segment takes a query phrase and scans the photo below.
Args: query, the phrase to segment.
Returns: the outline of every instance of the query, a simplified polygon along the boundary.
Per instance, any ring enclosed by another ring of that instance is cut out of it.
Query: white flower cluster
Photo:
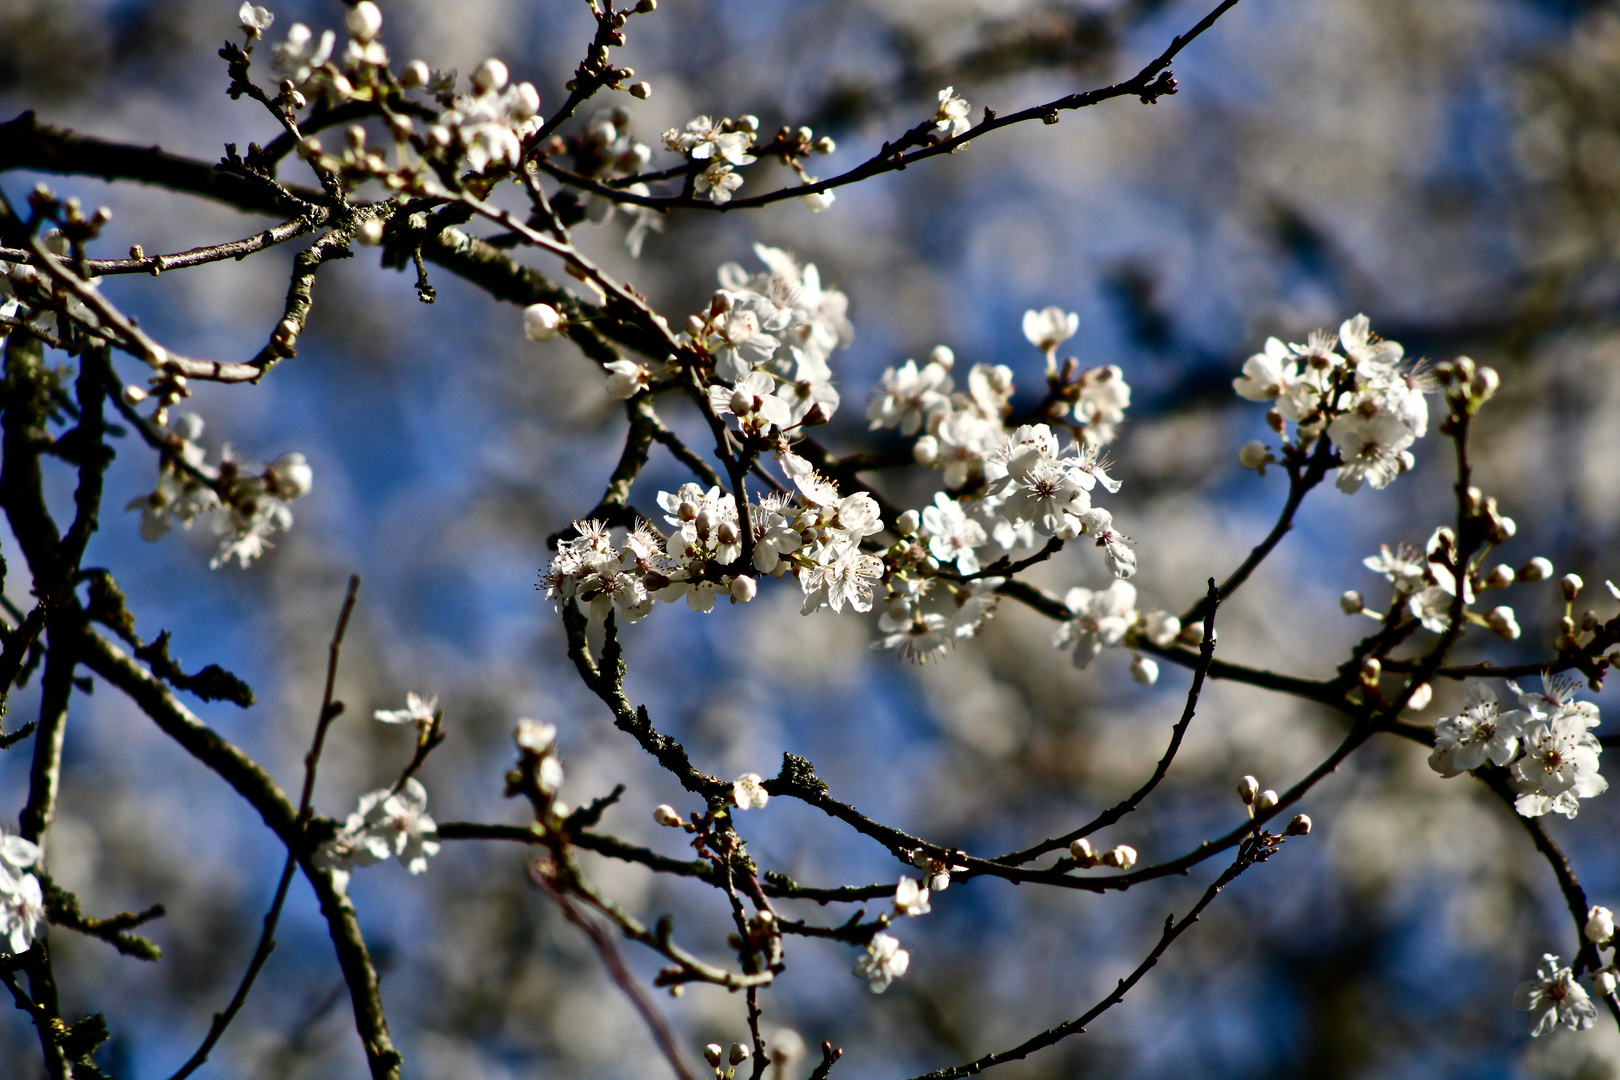
[[[223,448],[218,466],[208,465],[204,449],[196,443],[204,427],[201,417],[190,413],[177,416],[169,432],[173,456],[166,456],[160,465],[158,485],[154,492],[131,499],[125,510],[141,512],[141,535],[152,542],[166,534],[176,520],[188,530],[201,512],[215,511],[214,528],[221,541],[211,563],[214,568],[235,558],[244,569],[271,545],[267,537],[292,526],[292,513],[286,504],[307,494],[312,487],[312,470],[303,454],[292,452],[262,470],[243,459],[228,445]]]
[[[38,846],[22,837],[0,833],[0,948],[15,956],[28,950],[37,936],[40,924],[46,919],[42,888],[38,877],[27,871],[38,862],[40,855]]]
[[[1073,664],[1079,668],[1086,668],[1105,646],[1133,646],[1145,640],[1160,648],[1168,647],[1183,635],[1198,640],[1193,634],[1184,635],[1179,618],[1163,610],[1137,611],[1136,590],[1130,582],[1121,580],[1102,590],[1070,589],[1064,603],[1073,614],[1072,618],[1059,624],[1052,639],[1057,648],[1073,647]],[[1133,656],[1132,677],[1144,684],[1154,684],[1158,675],[1158,664],[1150,657],[1138,653]]]
[[[758,128],[758,120],[752,116],[716,121],[708,116],[697,116],[681,129],[671,128],[663,134],[663,143],[666,149],[683,154],[692,162],[709,162],[695,180],[695,190],[717,205],[727,203],[744,179],[734,171],[736,167],[753,163],[756,159],[751,153]]]
[[[426,812],[427,793],[415,777],[407,779],[398,791],[385,788],[361,796],[356,810],[335,837],[322,845],[315,856],[316,865],[331,870],[339,888],[345,888],[354,867],[372,864],[396,855],[413,876],[425,872],[428,858],[440,849],[436,824]]]
[[[1250,356],[1233,385],[1239,396],[1256,401],[1274,400],[1273,426],[1280,432],[1292,421],[1302,446],[1325,432],[1343,460],[1335,483],[1343,492],[1355,492],[1365,482],[1380,490],[1414,463],[1409,447],[1428,430],[1428,408],[1425,395],[1431,383],[1418,366],[1405,361],[1402,345],[1373,336],[1365,314],[1343,322],[1337,336],[1320,330],[1311,332],[1305,344],[1285,344],[1275,337],[1268,339],[1263,352]]]
[[[1455,534],[1449,526],[1440,526],[1430,537],[1421,553],[1406,545],[1381,545],[1380,554],[1363,559],[1364,566],[1391,582],[1395,603],[1400,604],[1429,631],[1442,634],[1450,627],[1453,607],[1461,591],[1463,619],[1483,624],[1506,640],[1516,640],[1520,632],[1513,608],[1500,604],[1481,617],[1468,610],[1476,599],[1474,574],[1466,572],[1459,575],[1455,570],[1457,552]],[[1361,605],[1359,594],[1348,593],[1340,601],[1347,613],[1364,612],[1375,619],[1380,616]],[[1510,535],[1514,524],[1510,518],[1498,518]]]
[[[357,88],[371,88],[388,67],[387,49],[377,39],[383,22],[380,10],[372,0],[362,0],[346,14],[347,39],[341,53],[336,52],[337,34],[329,28],[318,36],[302,22],[291,25],[283,42],[272,49],[272,67],[286,78],[281,91],[288,104],[301,110],[311,98],[324,98],[334,107],[357,96]],[[244,3],[238,13],[239,23],[252,41],[269,28],[275,18],[267,9]]]
[[[620,105],[593,114],[580,136],[568,143],[574,154],[574,169],[580,174],[599,181],[608,181],[637,174],[649,163],[652,151],[647,145],[635,140],[631,134],[632,117],[628,109]],[[662,219],[653,208],[618,203],[599,193],[593,193],[586,207],[587,219],[596,224],[605,223],[621,210],[633,220],[625,238],[626,247],[633,258],[639,258],[647,232],[663,230]],[[630,195],[647,196],[652,194],[647,184],[636,182],[622,188]]]
[[[425,138],[430,145],[448,154],[452,160],[464,160],[473,171],[480,172],[491,166],[516,166],[521,156],[522,138],[541,127],[539,94],[531,82],[508,85],[509,73],[505,64],[494,58],[483,60],[471,77],[473,92],[456,96],[453,107],[441,113],[436,122],[426,129]]]
[[[1573,819],[1579,811],[1579,800],[1599,795],[1609,787],[1598,771],[1601,746],[1592,731],[1600,722],[1599,709],[1591,703],[1571,700],[1577,683],[1545,676],[1541,692],[1527,692],[1511,681],[1507,682],[1522,707],[1504,712],[1489,684],[1473,681],[1466,686],[1464,712],[1437,720],[1435,748],[1429,762],[1436,772],[1448,777],[1486,765],[1509,766],[1518,795],[1514,808],[1525,817],[1538,817],[1552,811]]]

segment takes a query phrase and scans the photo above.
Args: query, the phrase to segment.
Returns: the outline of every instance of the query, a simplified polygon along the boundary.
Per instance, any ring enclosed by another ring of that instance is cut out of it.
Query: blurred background
[[[1122,367],[1136,394],[1116,458],[1115,523],[1138,542],[1141,605],[1183,609],[1269,529],[1286,481],[1239,470],[1237,447],[1271,433],[1229,382],[1270,333],[1291,341],[1362,311],[1412,356],[1472,355],[1504,376],[1477,436],[1477,480],[1519,523],[1506,562],[1542,555],[1585,577],[1600,617],[1614,614],[1600,581],[1620,574],[1620,10],[1577,0],[1244,0],[1174,64],[1181,92],[1150,108],[1127,99],[991,136],[960,152],[840,192],[832,210],[814,215],[796,201],[745,214],[675,213],[632,262],[619,223],[579,229],[580,243],[677,321],[706,301],[718,267],[762,241],[794,250],[849,296],[856,341],[833,361],[846,403],[826,437],[838,451],[868,445],[863,403],[881,369],[947,343],[962,363],[1009,363],[1032,403],[1042,362],[1018,330],[1023,310],[1057,304],[1082,319],[1064,354]],[[524,821],[500,796],[516,717],[558,724],[571,805],[629,785],[602,828],[680,858],[681,835],[651,824],[655,803],[697,808],[619,733],[567,664],[560,624],[536,584],[550,534],[595,505],[622,440],[623,411],[569,344],[525,341],[519,312],[438,271],[434,305],[365,249],[323,270],[301,352],[257,388],[198,388],[209,448],[230,444],[263,461],[301,450],[316,475],[292,530],[251,570],[210,569],[207,528],[145,544],[123,503],[152,489],[157,461],[142,445],[122,444],[87,564],[111,568],[148,639],[167,628],[187,669],[219,662],[257,689],[255,708],[187,702],[293,788],[318,707],[326,644],[351,572],[365,579],[338,686],[350,709],[328,743],[317,807],[340,818],[409,758],[409,733],[367,719],[413,692],[439,695],[450,737],[421,773],[437,821]],[[1575,936],[1548,869],[1511,815],[1476,783],[1432,774],[1419,746],[1374,741],[1306,801],[1318,830],[1238,881],[1129,998],[1085,1033],[999,1075],[1033,1077],[1620,1077],[1615,1026],[1530,1041],[1509,999],[1546,950],[1570,956]],[[665,604],[625,633],[630,693],[712,773],[774,775],[784,750],[809,757],[837,796],[894,825],[989,856],[1071,828],[1140,784],[1162,751],[1189,677],[1169,666],[1155,688],[1136,687],[1118,650],[1079,673],[1049,642],[1051,623],[1007,603],[983,637],[923,669],[871,649],[874,618],[799,614],[797,588],[776,584],[752,604],[701,615]],[[1000,113],[1127,77],[1205,14],[1208,0],[671,0],[631,24],[625,57],[654,88],[645,104],[617,94],[645,143],[700,112],[811,126],[839,141],[828,176],[929,115],[944,85]],[[66,1013],[105,1012],[114,1036],[99,1057],[119,1080],[167,1077],[191,1052],[243,973],[283,857],[254,814],[113,691],[75,698],[49,869],[96,916],[165,903],[156,966],[58,930],[51,936]],[[659,1077],[667,1068],[584,940],[528,884],[515,846],[455,842],[417,879],[392,862],[358,872],[352,885],[409,1078]],[[1184,912],[1218,866],[1107,898],[964,882],[897,929],[912,970],[880,998],[851,975],[853,948],[789,938],[788,975],[761,997],[777,1045],[844,1046],[843,1080],[905,1076],[998,1050],[1089,1008],[1150,949],[1167,912]],[[227,100],[219,42],[238,37],[235,0],[0,0],[0,120],[32,107],[45,122],[205,159],[276,134],[258,106]],[[1339,613],[1341,590],[1388,598],[1361,558],[1449,521],[1447,453],[1435,434],[1417,445],[1418,469],[1383,492],[1318,490],[1278,554],[1220,614],[1225,658],[1319,678],[1371,624]],[[1212,684],[1170,777],[1144,809],[1098,838],[1160,861],[1241,820],[1232,785],[1245,772],[1280,790],[1310,769],[1343,734],[1333,715],[1245,687]],[[201,1076],[361,1077],[365,1068],[323,922],[300,879],[256,992]],[[381,0],[391,56],[467,71],[494,54],[556,105],[591,30],[579,2]],[[204,357],[249,357],[277,319],[294,246],[239,263],[107,283],[106,292],[170,347]],[[245,236],[264,221],[154,189],[12,172],[0,182],[14,201],[37,180],[116,211],[100,255],[168,251]],[[802,805],[781,798],[740,821],[759,864],[816,886],[891,881],[906,871],[882,850]],[[714,890],[587,856],[587,868],[614,898],[647,919],[672,911],[683,943],[721,958],[730,918]],[[1549,824],[1596,904],[1620,901],[1614,791]],[[699,987],[661,1003],[690,1050],[745,1038],[741,998]],[[1526,636],[1514,646],[1472,635],[1458,656],[1519,662],[1550,653],[1551,584],[1509,590]],[[0,1073],[33,1076],[38,1045],[22,1013],[0,1010]],[[1107,584],[1100,558],[1070,550],[1029,575],[1050,590]],[[28,743],[0,756],[0,823],[13,830],[27,790]],[[658,449],[632,498],[643,511],[687,476]],[[275,3],[274,42],[293,20],[340,27],[338,3]],[[932,474],[883,481],[908,506],[930,501]],[[8,597],[27,606],[26,577],[7,533]],[[8,731],[31,717],[38,685],[14,695]],[[840,922],[851,909],[787,903],[790,914]],[[671,403],[665,415],[700,446],[701,420]],[[1421,719],[1455,713],[1460,691],[1446,687]],[[659,965],[627,949],[643,977]]]

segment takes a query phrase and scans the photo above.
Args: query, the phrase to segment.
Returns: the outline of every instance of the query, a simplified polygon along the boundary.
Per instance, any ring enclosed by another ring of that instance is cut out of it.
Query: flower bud
[[[729,1050],[727,1059],[729,1064],[733,1066],[737,1066],[748,1060],[751,1055],[750,1050],[740,1043],[733,1043]]]
[[[1376,688],[1381,677],[1381,661],[1375,657],[1370,657],[1363,661],[1360,671],[1360,678],[1363,685],[1369,688]]]
[[[1293,817],[1285,830],[1285,835],[1299,836],[1308,835],[1312,827],[1312,822],[1309,816],[1304,814],[1300,814]]]
[[[639,100],[646,100],[650,97],[651,89],[650,83],[644,81],[640,81],[630,85],[627,89],[631,96]]]
[[[678,812],[671,806],[667,804],[660,804],[653,809],[653,820],[659,825],[667,827],[680,827],[684,824]]]
[[[1096,864],[1097,859],[1093,852],[1089,842],[1085,837],[1070,842],[1069,849],[1071,856],[1080,867],[1090,867]]]
[[[1245,805],[1252,805],[1260,790],[1257,778],[1251,775],[1244,775],[1237,785],[1236,789],[1241,799]]]
[[[1482,403],[1489,400],[1493,396],[1500,384],[1500,377],[1494,369],[1487,366],[1478,368],[1471,383],[1470,390],[1476,402]]]
[[[1265,445],[1257,440],[1250,440],[1240,448],[1238,459],[1241,467],[1253,470],[1262,470],[1270,459],[1270,455]]]
[[[1576,598],[1583,587],[1584,582],[1578,575],[1571,573],[1565,575],[1560,581],[1560,588],[1565,600],[1571,602]]]
[[[898,516],[896,523],[896,532],[903,537],[909,537],[916,533],[920,525],[920,515],[916,509],[908,509]]]
[[[304,497],[312,488],[312,471],[303,453],[291,452],[279,458],[271,467],[267,478],[272,493],[287,502]]]
[[[1341,608],[1346,615],[1353,615],[1365,611],[1365,601],[1359,592],[1355,590],[1348,590],[1341,595],[1339,601]]]
[[[723,1059],[724,1052],[722,1047],[718,1044],[711,1043],[706,1045],[704,1052],[705,1057],[711,1065],[718,1067]]]
[[[925,435],[917,439],[913,447],[913,458],[919,465],[928,466],[933,465],[939,458],[939,444],[937,438],[931,435]]]
[[[1279,795],[1273,790],[1267,789],[1262,791],[1255,797],[1254,808],[1257,813],[1263,813],[1275,807],[1279,801]]]
[[[126,403],[132,406],[137,405],[149,397],[147,390],[132,384],[124,386],[123,393],[123,397]]]
[[[529,340],[536,342],[549,341],[557,337],[563,322],[561,314],[552,306],[541,303],[532,305],[525,309],[523,317],[525,334]]]
[[[1416,688],[1408,697],[1407,706],[1410,710],[1420,711],[1428,706],[1432,699],[1432,685],[1425,683]]]
[[[1102,862],[1106,865],[1122,870],[1128,870],[1134,866],[1137,860],[1137,851],[1129,845],[1120,844],[1102,856]]]
[[[1545,557],[1538,556],[1530,559],[1518,570],[1516,577],[1519,582],[1531,583],[1549,579],[1554,573],[1553,564]]]
[[[1586,938],[1594,944],[1604,944],[1613,938],[1615,931],[1614,917],[1610,909],[1600,906],[1592,906],[1584,930]]]
[[[372,218],[361,223],[356,233],[356,237],[360,243],[366,246],[376,246],[382,242],[384,231],[384,225],[382,221]]]
[[[419,58],[405,65],[400,77],[400,83],[403,89],[419,89],[425,87],[431,79],[431,72],[427,64]]]
[[[1593,985],[1600,996],[1609,997],[1615,993],[1617,982],[1616,974],[1611,970],[1605,969],[1593,974]]]
[[[738,575],[731,583],[730,594],[734,602],[746,603],[754,599],[757,594],[758,588],[754,578],[746,575]]]
[[[1133,659],[1130,668],[1131,675],[1136,682],[1143,685],[1154,685],[1160,672],[1157,662],[1149,657],[1138,654]]]
[[[474,72],[471,78],[473,86],[481,92],[490,93],[498,91],[506,85],[509,75],[506,65],[498,59],[490,58],[483,61]]]
[[[375,39],[380,31],[382,23],[382,15],[376,4],[370,0],[361,0],[346,15],[346,27],[353,38],[361,42],[369,42]]]
[[[1505,564],[1499,564],[1480,580],[1480,589],[1489,589],[1502,588],[1514,583],[1515,575],[1513,568]]]
[[[1486,623],[1491,631],[1507,641],[1514,641],[1520,637],[1521,631],[1516,621],[1513,609],[1507,606],[1498,606],[1490,611],[1485,615]]]

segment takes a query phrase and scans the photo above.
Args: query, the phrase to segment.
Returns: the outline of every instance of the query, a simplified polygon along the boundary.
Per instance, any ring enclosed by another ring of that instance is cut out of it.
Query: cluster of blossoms
[[[312,485],[312,469],[302,453],[287,453],[262,470],[241,457],[228,445],[223,448],[218,465],[209,465],[203,448],[197,444],[204,423],[195,413],[177,415],[169,429],[170,450],[160,464],[158,486],[151,493],[131,499],[125,510],[141,512],[140,530],[144,539],[154,541],[166,534],[176,520],[188,530],[201,512],[215,512],[214,529],[221,539],[211,564],[214,568],[234,558],[244,568],[271,546],[267,537],[290,527],[293,518],[287,503],[307,495]]]
[[[1270,337],[1263,351],[1248,358],[1233,385],[1237,393],[1248,400],[1275,402],[1269,421],[1274,429],[1285,436],[1287,423],[1295,424],[1296,438],[1302,448],[1324,433],[1341,455],[1336,485],[1346,493],[1357,491],[1364,482],[1379,490],[1414,464],[1409,447],[1427,431],[1429,417],[1425,393],[1433,387],[1420,366],[1405,361],[1401,344],[1376,338],[1364,314],[1343,322],[1337,336],[1321,330],[1311,332],[1305,344],[1287,344]]]
[[[1517,640],[1521,633],[1512,607],[1500,604],[1482,615],[1470,611],[1479,590],[1503,587],[1508,584],[1539,580],[1540,564],[1546,560],[1533,560],[1518,572],[1502,565],[1483,575],[1474,570],[1457,571],[1457,550],[1455,533],[1448,525],[1435,529],[1421,552],[1407,545],[1381,545],[1380,554],[1364,558],[1364,566],[1389,580],[1393,594],[1391,608],[1398,614],[1404,609],[1428,631],[1441,634],[1450,627],[1453,612],[1460,597],[1464,619],[1486,627],[1507,641]],[[1341,597],[1341,606],[1348,614],[1363,613],[1377,620],[1385,618],[1367,608],[1360,594],[1351,590]],[[1512,519],[1496,515],[1492,506],[1489,521],[1496,536],[1505,539],[1515,531]]]
[[[0,949],[16,956],[28,950],[35,939],[40,925],[45,919],[43,891],[38,877],[28,871],[39,861],[40,848],[22,837],[0,833]]]
[[[362,0],[345,15],[346,40],[341,52],[337,48],[337,34],[329,28],[318,36],[304,23],[292,23],[283,42],[272,48],[272,67],[284,77],[281,90],[283,104],[302,110],[311,99],[320,99],[335,107],[353,99],[371,97],[387,76],[388,60],[386,48],[377,40],[383,23],[380,9],[370,0]],[[265,8],[244,2],[237,15],[250,44],[265,33],[274,22],[274,15]]]
[[[697,116],[681,129],[671,128],[664,133],[662,142],[666,149],[682,154],[693,162],[708,162],[695,179],[695,190],[718,206],[729,201],[744,179],[734,171],[736,167],[753,163],[757,159],[749,151],[753,148],[758,129],[757,117],[746,115],[740,118],[715,120],[708,116]]]
[[[1601,746],[1592,730],[1600,723],[1599,709],[1591,703],[1571,700],[1577,683],[1545,676],[1541,692],[1527,692],[1510,680],[1507,685],[1517,697],[1521,708],[1504,711],[1489,684],[1471,681],[1465,689],[1465,708],[1459,715],[1440,718],[1436,724],[1436,744],[1429,763],[1440,775],[1449,777],[1487,764],[1508,767],[1519,793],[1514,808],[1525,817],[1538,817],[1552,811],[1573,819],[1579,811],[1579,800],[1601,794],[1609,786],[1598,771]]]
[[[1136,589],[1130,582],[1120,580],[1101,590],[1072,588],[1065,597],[1065,605],[1074,615],[1054,630],[1053,642],[1057,648],[1072,648],[1074,666],[1086,668],[1105,646],[1124,646],[1133,648],[1143,640],[1163,649],[1180,640],[1195,645],[1202,637],[1202,628],[1197,626],[1183,628],[1178,617],[1163,610],[1139,611],[1136,606]],[[1137,652],[1132,655],[1131,674],[1136,681],[1150,685],[1158,679],[1158,664],[1150,657]]]
[[[365,866],[397,856],[413,876],[425,872],[428,858],[440,850],[436,822],[426,813],[427,792],[415,777],[407,777],[394,786],[366,793],[359,798],[357,807],[334,836],[318,848],[314,864],[330,870],[339,888],[345,888],[354,866]],[[414,724],[423,733],[438,722],[437,697],[425,699],[410,692],[404,710],[376,710],[373,717],[381,723]]]
[[[574,172],[602,183],[639,174],[649,161],[653,152],[647,145],[634,139],[631,133],[632,118],[628,108],[617,106],[593,114],[580,135],[560,142],[572,154]],[[621,210],[631,218],[632,223],[625,236],[625,245],[633,258],[639,258],[647,232],[663,230],[662,218],[652,208],[620,203],[599,193],[593,193],[586,206],[586,218],[596,224],[605,223]],[[647,196],[652,193],[646,183],[634,182],[621,187],[628,194]]]
[[[1577,1031],[1593,1027],[1597,1018],[1597,1010],[1586,990],[1580,984],[1571,968],[1563,966],[1557,955],[1545,954],[1536,978],[1520,984],[1514,996],[1514,1007],[1531,1013],[1531,1035],[1538,1036],[1552,1032],[1561,1025]],[[1617,987],[1620,983],[1620,964],[1615,955],[1615,921],[1613,912],[1605,906],[1592,906],[1582,931],[1586,941],[1599,950],[1610,950],[1610,963],[1591,973],[1592,986],[1598,995],[1614,1001]]]

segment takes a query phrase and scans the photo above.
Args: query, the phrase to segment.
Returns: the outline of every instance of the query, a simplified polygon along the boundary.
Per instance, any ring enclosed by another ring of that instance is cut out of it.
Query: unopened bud
[[[349,12],[346,18],[346,25],[352,37],[361,42],[369,42],[376,38],[382,26],[382,15],[376,4],[370,0],[361,0]]]
[[[475,70],[471,78],[472,84],[478,91],[486,93],[498,91],[506,85],[509,75],[506,65],[498,59],[490,58],[483,61]]]
[[[1361,594],[1355,590],[1348,590],[1342,594],[1339,600],[1341,608],[1345,614],[1350,615],[1358,614],[1365,610],[1365,603]]]
[[[1513,568],[1505,564],[1498,564],[1480,580],[1480,588],[1485,589],[1503,588],[1514,583],[1515,575]]]
[[[1617,982],[1615,972],[1605,969],[1593,974],[1593,984],[1599,995],[1605,997],[1609,997],[1615,993]]]
[[[541,303],[528,306],[524,311],[523,318],[525,334],[528,339],[535,342],[549,341],[558,336],[564,319],[554,307]]]
[[[628,92],[635,98],[639,100],[646,100],[650,97],[651,87],[649,83],[645,81],[642,81],[631,84],[628,88]]]
[[[917,440],[913,447],[913,458],[919,465],[930,466],[938,460],[939,454],[939,444],[937,438],[931,435],[924,435]]]
[[[748,1060],[751,1055],[750,1050],[745,1046],[740,1043],[733,1043],[728,1052],[728,1061],[730,1065],[735,1066],[739,1065]]]
[[[425,87],[431,79],[431,72],[427,64],[419,58],[405,65],[400,77],[400,83],[403,89],[419,89]]]
[[[730,588],[730,595],[735,602],[746,603],[754,599],[757,594],[758,588],[754,578],[746,575],[740,575],[733,579]]]
[[[1368,657],[1362,664],[1360,670],[1360,678],[1362,683],[1369,688],[1377,686],[1381,677],[1381,661],[1375,657]]]
[[[1415,711],[1421,711],[1431,703],[1433,693],[1431,684],[1424,683],[1412,691],[1407,700],[1407,707]]]
[[[1270,459],[1270,455],[1266,446],[1258,440],[1250,440],[1240,448],[1238,459],[1241,467],[1253,470],[1262,470]]]
[[[1260,790],[1258,779],[1251,775],[1244,775],[1238,783],[1236,789],[1241,799],[1245,805],[1252,805]]]
[[[902,537],[909,537],[916,533],[920,525],[920,515],[916,509],[908,509],[899,515],[896,521],[896,532]]]
[[[356,237],[364,246],[376,246],[382,242],[384,231],[384,224],[378,219],[368,219],[362,223],[357,230]]]
[[[1300,814],[1292,818],[1285,830],[1285,835],[1301,836],[1310,834],[1312,823],[1310,817],[1304,814]]]
[[[1106,865],[1122,870],[1128,870],[1134,866],[1137,860],[1137,851],[1129,845],[1120,844],[1102,856],[1102,862]]]
[[[1554,572],[1553,564],[1545,557],[1537,556],[1527,561],[1517,572],[1516,578],[1520,582],[1531,583],[1549,579]]]
[[[953,370],[955,362],[954,351],[949,347],[944,345],[937,345],[929,353],[929,363],[938,365],[947,371]]]
[[[132,406],[137,405],[143,401],[149,396],[147,391],[139,386],[131,385],[126,385],[123,390],[123,397],[126,403]]]
[[[1156,661],[1149,657],[1138,654],[1134,656],[1130,668],[1130,673],[1135,681],[1143,685],[1152,685],[1156,682],[1159,675],[1159,667]]]
[[[1593,906],[1590,910],[1584,929],[1585,937],[1594,944],[1604,944],[1613,938],[1615,931],[1614,917],[1610,909],[1602,906]]]
[[[823,154],[832,154],[836,148],[836,143],[831,137],[823,136],[815,141],[812,148],[818,153]]]
[[[1512,608],[1507,606],[1499,606],[1486,613],[1485,618],[1489,629],[1500,637],[1507,641],[1514,641],[1520,637],[1521,631]]]
[[[1454,368],[1457,380],[1463,383],[1471,383],[1476,373],[1476,366],[1474,361],[1466,356],[1460,356],[1454,363]]]
[[[1096,864],[1097,859],[1093,852],[1088,839],[1081,838],[1071,842],[1069,846],[1071,857],[1082,867],[1090,867]]]
[[[678,812],[671,806],[667,804],[660,804],[653,809],[653,820],[659,825],[667,827],[680,827],[684,824]]]
[[[1479,367],[1470,386],[1471,393],[1477,402],[1483,403],[1493,397],[1500,384],[1500,377],[1494,369],[1489,367]]]
[[[1278,793],[1271,789],[1267,789],[1258,793],[1254,801],[1254,808],[1257,813],[1262,813],[1275,807],[1279,801]]]
[[[704,1052],[705,1057],[711,1065],[718,1067],[723,1059],[724,1055],[724,1050],[720,1045],[711,1043],[706,1045]]]
[[[1566,601],[1572,602],[1583,588],[1584,582],[1578,575],[1571,573],[1565,575],[1560,581],[1560,589]]]
[[[299,147],[300,153],[307,159],[317,158],[322,153],[323,145],[318,137],[310,136],[303,139]]]

